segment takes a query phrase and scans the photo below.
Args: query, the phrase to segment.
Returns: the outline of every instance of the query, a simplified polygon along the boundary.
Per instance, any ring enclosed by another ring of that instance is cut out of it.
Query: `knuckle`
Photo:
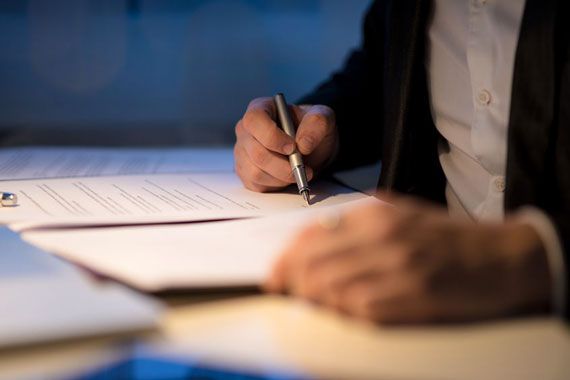
[[[259,185],[260,182],[264,180],[265,174],[261,169],[254,167],[252,167],[250,172],[249,177],[252,182],[258,185]]]
[[[312,113],[314,114],[307,115],[307,121],[309,125],[313,128],[323,129],[327,129],[326,128],[328,124],[327,119],[323,114],[319,113]]]
[[[323,114],[327,115],[327,117],[329,121],[330,124],[334,124],[335,122],[336,115],[334,110],[330,107],[325,105],[321,105],[322,111],[323,109]]]
[[[264,99],[263,97],[259,97],[251,100],[248,104],[247,109],[250,110],[250,109],[255,107],[259,105]]]
[[[258,112],[254,110],[250,110],[245,113],[242,119],[244,129],[251,132],[253,128],[257,122],[259,117]]]
[[[268,163],[270,156],[267,150],[264,148],[260,146],[255,146],[250,149],[250,153],[252,161],[257,165],[261,167],[265,166]]]
[[[234,127],[235,135],[238,136],[243,133],[244,128],[243,125],[243,121],[241,118],[236,124],[235,129]]]
[[[330,121],[335,118],[335,113],[333,109],[326,105],[324,105],[320,104],[322,105],[317,105],[313,106],[313,109],[317,110],[317,112],[323,115]]]
[[[247,109],[249,109],[257,104],[259,100],[259,98],[255,98],[251,100],[248,104]]]

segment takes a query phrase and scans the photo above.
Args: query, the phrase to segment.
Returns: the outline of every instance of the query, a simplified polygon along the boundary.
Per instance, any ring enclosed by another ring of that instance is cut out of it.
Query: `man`
[[[294,142],[277,128],[272,100],[264,98],[252,101],[236,128],[235,167],[246,188],[256,191],[276,191],[294,182],[285,155],[297,147],[306,158],[310,179],[320,173],[382,160],[382,169],[379,187],[396,207],[371,206],[346,212],[336,224],[310,226],[286,249],[265,286],[271,291],[286,291],[358,317],[384,323],[410,323],[475,320],[519,314],[552,311],[568,318],[568,253],[570,249],[570,74],[566,0],[379,0],[372,3],[365,20],[362,46],[350,56],[342,69],[293,108],[300,125]],[[403,199],[394,192],[409,194]]]

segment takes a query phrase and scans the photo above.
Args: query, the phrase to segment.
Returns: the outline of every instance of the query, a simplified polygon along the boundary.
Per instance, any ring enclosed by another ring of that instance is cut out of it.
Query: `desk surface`
[[[342,379],[514,379],[567,379],[570,372],[570,330],[559,321],[548,319],[526,319],[448,327],[382,328],[340,316],[304,302],[280,297],[258,295],[195,303],[195,298],[175,302],[169,308],[158,331],[131,338],[114,338],[92,339],[0,352],[0,379],[35,378],[55,378],[83,373],[91,369],[106,365],[136,352],[165,358],[209,364],[251,372],[265,373],[279,371],[303,376]]]
[[[0,355],[0,379],[35,379],[68,378],[114,362],[138,352],[193,362],[197,360],[219,366],[255,371],[278,370],[304,375],[340,379],[394,379],[401,380],[438,379],[565,380],[570,378],[570,330],[559,321],[548,319],[526,319],[451,327],[409,328],[380,328],[346,318],[296,300],[269,296],[237,296],[230,297],[193,297],[166,299],[170,305],[158,331],[127,338],[123,337],[89,339],[2,351]],[[375,184],[375,176],[359,175],[366,180],[355,184],[353,177],[346,180],[363,190]]]

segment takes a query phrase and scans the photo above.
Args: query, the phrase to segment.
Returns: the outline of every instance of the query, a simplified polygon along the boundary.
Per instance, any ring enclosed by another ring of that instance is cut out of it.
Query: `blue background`
[[[313,88],[341,64],[348,51],[359,43],[361,22],[368,0],[39,0],[0,0],[0,127],[53,128],[124,128],[177,126],[189,131],[189,142],[219,141],[230,142],[233,138],[233,126],[252,98],[283,91],[291,101]]]

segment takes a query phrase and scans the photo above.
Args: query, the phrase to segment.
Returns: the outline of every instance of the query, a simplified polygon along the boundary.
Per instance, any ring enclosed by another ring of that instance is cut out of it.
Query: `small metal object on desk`
[[[18,202],[16,194],[8,192],[1,192],[0,205],[3,207],[9,207],[16,206]]]

